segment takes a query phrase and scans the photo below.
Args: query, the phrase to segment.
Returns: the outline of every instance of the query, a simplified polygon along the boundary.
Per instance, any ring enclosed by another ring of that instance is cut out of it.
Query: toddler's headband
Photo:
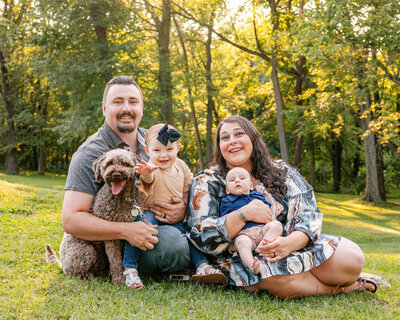
[[[181,136],[181,134],[176,130],[172,128],[168,129],[168,123],[164,123],[166,124],[159,130],[157,140],[161,142],[164,146],[167,146],[169,141],[172,143],[178,140]]]

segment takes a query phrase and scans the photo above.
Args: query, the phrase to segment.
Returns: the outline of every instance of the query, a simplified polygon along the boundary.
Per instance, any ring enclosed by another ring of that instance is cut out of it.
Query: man
[[[156,228],[143,222],[124,223],[107,221],[99,218],[89,213],[94,197],[102,185],[95,182],[92,164],[95,159],[111,149],[120,148],[129,149],[148,161],[148,157],[143,148],[145,131],[138,127],[143,114],[143,97],[140,89],[132,77],[124,76],[118,76],[109,81],[106,86],[103,97],[103,114],[105,118],[105,123],[97,132],[86,140],[73,155],[69,168],[62,211],[62,224],[65,231],[82,239],[92,241],[114,240],[118,239],[126,240],[132,245],[145,251],[138,267],[146,273],[160,272],[174,272],[186,268],[190,262],[189,249],[187,241],[177,229],[171,226],[165,225]],[[182,221],[185,214],[185,205],[182,199],[172,198],[173,204],[154,202],[150,209],[156,214],[159,221],[170,224]]]

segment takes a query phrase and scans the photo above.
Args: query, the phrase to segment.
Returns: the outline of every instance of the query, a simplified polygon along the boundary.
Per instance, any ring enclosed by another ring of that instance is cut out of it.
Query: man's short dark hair
[[[132,77],[123,75],[121,76],[117,76],[108,81],[105,87],[103,95],[103,103],[105,103],[109,90],[112,85],[134,85],[139,91],[143,102],[143,96],[141,90],[139,86]]]

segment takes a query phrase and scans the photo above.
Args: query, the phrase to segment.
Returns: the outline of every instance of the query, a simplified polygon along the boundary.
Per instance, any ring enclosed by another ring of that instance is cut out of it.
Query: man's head
[[[226,179],[226,190],[228,194],[240,195],[241,194],[249,194],[253,188],[253,184],[251,180],[251,177],[248,171],[243,168],[239,167],[235,167],[230,170],[227,174]]]
[[[132,77],[126,76],[117,76],[110,80],[106,85],[103,96],[103,115],[105,116],[107,124],[116,132],[124,134],[132,132],[136,130],[141,120],[143,113],[143,97],[139,87]]]

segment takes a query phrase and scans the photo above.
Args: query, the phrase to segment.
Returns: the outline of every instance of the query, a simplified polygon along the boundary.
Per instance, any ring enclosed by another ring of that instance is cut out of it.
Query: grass
[[[62,238],[61,209],[65,177],[52,175],[43,177],[34,175],[12,176],[0,174],[0,319],[208,319],[382,319],[395,319],[400,317],[400,200],[393,198],[380,205],[373,205],[357,200],[353,195],[317,194],[318,205],[324,214],[324,232],[343,235],[359,244],[365,253],[366,259],[365,271],[381,275],[391,282],[393,289],[379,289],[375,295],[358,293],[333,297],[320,296],[294,300],[281,301],[264,293],[258,296],[239,290],[211,290],[197,285],[144,278],[145,289],[135,292],[123,286],[117,287],[111,285],[108,278],[97,278],[87,281],[67,277],[55,266],[46,264],[44,257],[44,245],[49,242],[57,250]]]

